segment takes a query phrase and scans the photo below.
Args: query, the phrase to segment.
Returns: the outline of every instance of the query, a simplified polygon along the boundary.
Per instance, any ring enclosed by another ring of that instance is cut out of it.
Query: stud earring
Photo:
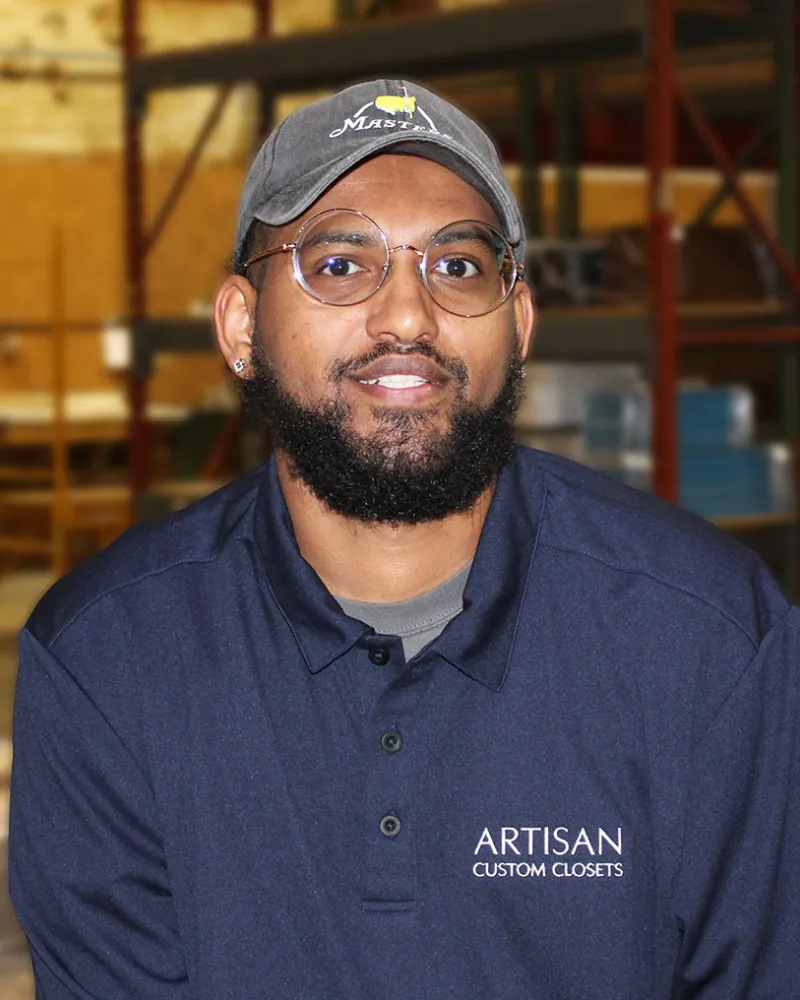
[[[245,369],[248,363],[243,359],[239,358],[234,361],[232,366],[233,370],[236,374],[241,374]]]

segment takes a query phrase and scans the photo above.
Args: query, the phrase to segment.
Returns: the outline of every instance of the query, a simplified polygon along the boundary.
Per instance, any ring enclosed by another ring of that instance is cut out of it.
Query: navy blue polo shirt
[[[755,557],[706,523],[561,459],[521,448],[500,479],[465,588],[464,609],[431,644],[406,663],[400,641],[346,616],[299,553],[272,464],[161,523],[138,527],[54,586],[23,631],[16,713],[10,849],[11,895],[31,947],[40,1000],[175,998],[198,1000],[371,1000],[391,994],[411,1000],[761,1000],[796,997],[800,991],[800,864],[798,726],[798,617]]]

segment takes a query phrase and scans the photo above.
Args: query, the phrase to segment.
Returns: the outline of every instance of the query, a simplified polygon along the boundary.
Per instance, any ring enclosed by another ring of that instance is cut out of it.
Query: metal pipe
[[[258,81],[257,86],[258,102],[256,128],[256,148],[260,145],[262,141],[271,130],[274,123],[274,93],[271,85],[263,81]],[[272,17],[273,11],[272,0],[254,0],[256,13],[256,38],[263,40],[272,36]]]
[[[11,319],[2,319],[0,323],[0,334],[31,333],[48,333],[52,325],[45,321],[33,321],[27,320],[15,321]],[[99,319],[78,319],[74,320],[65,320],[63,324],[65,329],[70,332],[87,331],[97,331],[105,325],[106,321]]]
[[[220,119],[233,89],[232,84],[226,84],[219,89],[217,97],[197,135],[193,144],[177,173],[170,188],[165,197],[148,232],[142,237],[142,252],[145,257],[150,253],[172,213],[195,169],[205,147]]]
[[[534,66],[520,71],[518,78],[518,121],[519,149],[521,176],[521,199],[526,230],[529,237],[539,237],[543,235],[541,177],[541,114],[542,108],[540,71]]]
[[[737,171],[741,171],[745,169],[759,156],[766,146],[773,133],[775,124],[773,115],[761,120],[750,140],[737,156],[735,163]],[[709,224],[718,210],[731,195],[731,189],[727,179],[723,179],[718,189],[708,200],[698,213],[692,222],[691,226],[700,226]]]
[[[675,502],[678,498],[676,382],[677,378],[677,295],[675,247],[674,240],[673,171],[675,160],[676,134],[675,91],[677,81],[676,66],[674,12],[672,0],[651,0],[649,50],[647,64],[648,83],[646,116],[648,133],[650,224],[649,228],[650,292],[655,347],[654,400],[654,491],[663,498]]]
[[[39,82],[51,85],[68,84],[68,85],[101,84],[105,85],[119,83],[122,75],[115,73],[67,71],[60,68],[51,66],[39,68],[20,69],[0,65],[0,79],[4,82]]]
[[[800,168],[795,101],[797,94],[797,54],[795,50],[794,0],[782,0],[780,29],[776,41],[776,81],[775,92],[778,126],[778,227],[781,243],[790,259],[796,263],[798,249],[797,242],[798,182],[797,173]]]
[[[52,326],[53,406],[52,444],[53,460],[53,503],[51,528],[52,550],[52,568],[55,576],[62,576],[67,570],[67,550],[66,546],[69,515],[69,449],[66,417],[67,368],[65,318],[65,302],[64,243],[62,230],[56,229],[53,234],[52,262],[51,266]]]
[[[141,324],[145,316],[146,298],[142,222],[144,211],[144,187],[142,145],[142,123],[146,108],[142,97],[134,93],[130,85],[130,69],[140,50],[139,19],[139,0],[121,0],[122,44],[125,72],[124,135],[125,236],[126,290],[128,320],[134,339],[142,336]],[[129,378],[130,436],[130,478],[134,501],[147,487],[150,476],[149,429],[146,418],[147,384],[142,374],[132,369]]]
[[[564,239],[576,239],[580,230],[580,184],[579,163],[580,131],[580,98],[576,72],[572,67],[555,71],[556,134],[555,138],[557,169],[557,235]]]
[[[800,326],[776,326],[771,327],[734,330],[683,332],[679,334],[678,341],[683,346],[715,346],[725,347],[731,344],[750,345],[755,347],[771,344],[793,344],[800,343]]]
[[[272,0],[255,0],[255,9],[256,17],[255,34],[257,38],[269,38],[272,32]]]
[[[794,84],[793,107],[793,117],[792,126],[796,141],[800,131],[800,64],[800,12],[800,0],[790,0],[791,4],[793,45],[794,51],[794,69],[793,80]],[[795,245],[800,248],[800,194],[796,193],[795,202]],[[800,274],[800,261],[796,257],[795,261]],[[795,174],[795,184],[798,184],[797,174]],[[800,159],[800,151],[798,151],[798,159]]]
[[[202,468],[201,479],[216,481],[222,477],[225,461],[240,433],[243,417],[241,407],[229,415],[206,457]]]
[[[778,230],[780,241],[798,276],[798,171],[800,164],[797,131],[798,119],[797,100],[800,95],[800,85],[797,80],[798,64],[798,4],[793,0],[782,0],[778,30],[775,42],[775,62],[776,66],[775,95],[778,130]],[[782,435],[792,446],[794,459],[794,485],[796,497],[800,497],[800,370],[800,352],[796,343],[777,352],[777,360],[780,393],[779,400],[779,416]],[[790,539],[791,557],[788,561],[787,590],[797,599],[800,577],[800,519]]]
[[[800,279],[790,258],[779,242],[770,231],[760,213],[754,206],[739,180],[735,165],[709,125],[693,96],[678,83],[677,92],[681,103],[695,129],[730,186],[731,193],[747,221],[755,230],[774,259],[785,280],[795,295],[800,296]]]
[[[0,59],[19,59],[34,60],[38,59],[66,61],[112,61],[117,63],[121,62],[121,53],[114,51],[103,52],[72,50],[23,48],[14,49],[6,47],[0,49]]]

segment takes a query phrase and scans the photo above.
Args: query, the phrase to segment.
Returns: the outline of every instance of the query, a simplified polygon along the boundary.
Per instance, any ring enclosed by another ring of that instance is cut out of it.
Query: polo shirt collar
[[[543,476],[538,468],[524,476],[521,464],[516,457],[501,473],[482,531],[464,593],[464,610],[451,621],[442,634],[426,647],[478,682],[493,690],[500,690],[510,663],[522,605],[535,551],[545,493]],[[261,481],[256,522],[256,542],[263,555],[269,587],[293,633],[310,672],[315,673],[330,665],[373,630],[369,626],[346,616],[308,562],[300,554],[279,483],[274,458],[268,462]]]
[[[522,464],[517,456],[502,470],[482,531],[464,593],[464,609],[428,647],[461,671],[492,690],[499,692],[509,669],[526,591],[532,571],[546,495],[544,477],[537,465],[523,473]]]
[[[291,630],[310,671],[317,673],[351,649],[364,635],[372,631],[370,627],[345,615],[310,564],[300,554],[289,513],[279,484],[275,460],[272,456],[265,467],[258,496],[255,526],[256,543],[262,554],[269,587]]]

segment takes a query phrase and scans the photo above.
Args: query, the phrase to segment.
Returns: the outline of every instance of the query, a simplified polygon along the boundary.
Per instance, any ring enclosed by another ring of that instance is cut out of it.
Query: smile
[[[377,385],[385,388],[402,390],[403,389],[416,388],[430,384],[428,380],[416,375],[408,374],[388,374],[377,378],[359,380],[360,383],[366,385]]]

